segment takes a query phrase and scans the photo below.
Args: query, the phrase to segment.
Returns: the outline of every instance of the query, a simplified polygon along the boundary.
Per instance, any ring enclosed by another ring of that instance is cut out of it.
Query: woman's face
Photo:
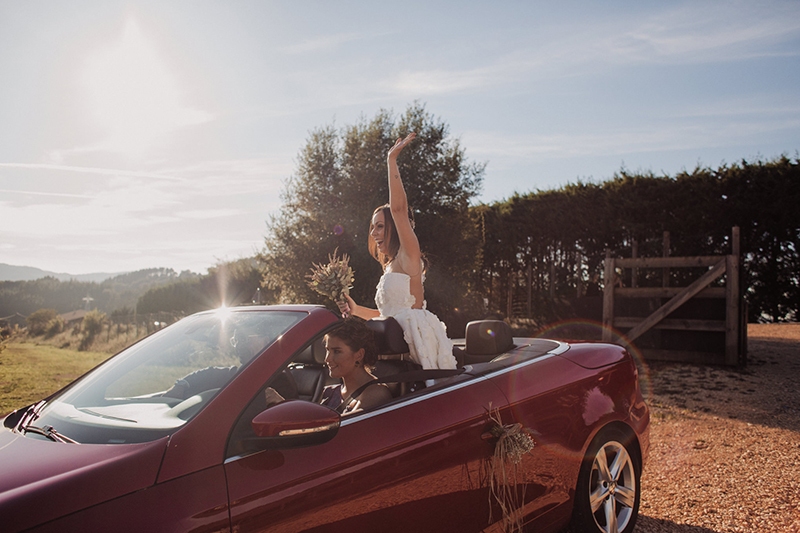
[[[384,254],[387,254],[388,246],[388,235],[386,235],[386,227],[383,209],[381,209],[374,213],[371,223],[370,234],[371,238],[374,240],[379,251]]]
[[[354,351],[342,340],[334,336],[328,335],[325,339],[326,352],[325,363],[328,368],[330,377],[335,378],[341,378],[347,375],[357,368],[361,366],[364,354],[362,349]]]

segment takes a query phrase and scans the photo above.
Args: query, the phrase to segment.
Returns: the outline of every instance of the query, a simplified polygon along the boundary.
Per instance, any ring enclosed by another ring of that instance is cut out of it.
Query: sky
[[[129,271],[159,267],[203,273],[216,264],[251,256],[262,249],[268,221],[281,207],[280,195],[312,130],[327,126],[345,127],[385,109],[400,115],[415,100],[449,125],[451,137],[459,139],[469,161],[487,163],[482,191],[474,203],[491,203],[521,193],[558,188],[569,183],[606,181],[622,170],[672,176],[696,168],[798,155],[800,148],[800,3],[796,1],[480,1],[227,1],[0,0],[0,262],[74,274]]]

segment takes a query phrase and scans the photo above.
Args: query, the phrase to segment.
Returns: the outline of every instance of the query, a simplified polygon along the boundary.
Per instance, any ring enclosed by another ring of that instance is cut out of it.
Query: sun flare
[[[102,144],[101,148],[128,154],[140,154],[172,132],[182,127],[206,122],[211,118],[208,113],[189,108],[182,102],[183,95],[178,78],[151,41],[132,17],[126,21],[119,39],[92,53],[86,61],[82,79],[91,115],[96,122],[107,134],[107,139]]]

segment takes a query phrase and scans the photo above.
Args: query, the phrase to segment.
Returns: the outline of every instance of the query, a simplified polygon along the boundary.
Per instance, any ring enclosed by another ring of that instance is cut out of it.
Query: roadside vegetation
[[[93,351],[80,351],[60,348],[50,345],[25,342],[8,342],[0,354],[0,416],[44,398],[58,390],[108,358],[112,354]]]
[[[4,326],[0,332],[0,416],[45,397],[58,390],[111,356],[149,334],[146,327],[137,328],[131,325],[114,324],[108,320],[105,314],[95,310],[86,314],[80,323],[66,328],[63,320],[52,309],[42,309],[28,316],[28,328]]]

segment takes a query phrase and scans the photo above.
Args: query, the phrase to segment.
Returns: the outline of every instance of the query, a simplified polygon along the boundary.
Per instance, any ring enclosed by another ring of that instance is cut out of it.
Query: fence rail
[[[724,333],[724,342],[718,353],[689,350],[669,350],[659,346],[641,351],[649,358],[691,362],[714,362],[729,365],[737,365],[746,363],[746,322],[740,284],[739,227],[734,227],[732,231],[732,254],[719,256],[668,257],[669,234],[665,232],[665,256],[644,258],[614,258],[607,252],[604,267],[603,317],[603,340],[612,341],[614,328],[628,329],[625,335],[628,342],[634,342],[650,330],[664,330]],[[667,318],[690,300],[703,298],[725,299],[724,312],[714,320],[706,317]],[[616,304],[617,298],[640,299],[669,299],[646,317],[618,316]],[[669,287],[668,268],[695,268],[699,267],[708,269],[687,287]],[[636,288],[637,269],[664,269],[663,287]],[[616,287],[617,269],[632,269],[633,288]],[[724,287],[709,286],[724,277]]]

